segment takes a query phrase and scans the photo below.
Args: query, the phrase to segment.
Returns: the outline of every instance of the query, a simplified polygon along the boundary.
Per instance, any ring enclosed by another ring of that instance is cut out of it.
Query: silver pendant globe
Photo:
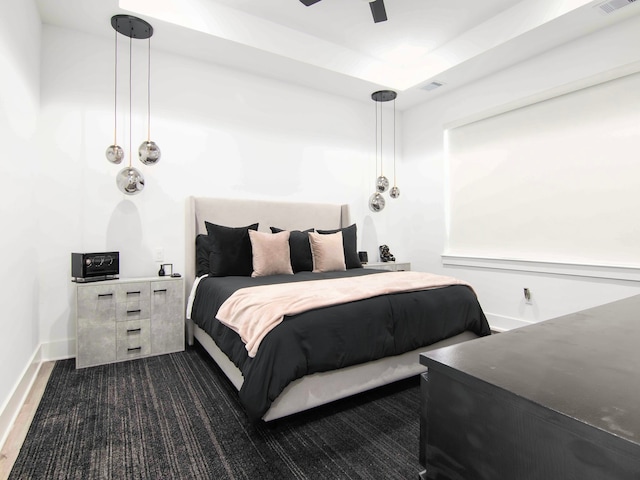
[[[143,164],[148,165],[154,165],[159,162],[161,155],[161,151],[155,142],[151,141],[144,141],[140,146],[138,151],[140,160]]]
[[[115,164],[120,164],[124,158],[124,152],[121,146],[115,145],[110,145],[106,150],[105,155],[108,161]]]
[[[389,181],[386,176],[382,175],[378,177],[377,176],[376,184],[376,188],[379,193],[382,193],[386,191],[389,187]]]
[[[140,193],[144,188],[145,181],[143,176],[140,171],[132,167],[126,167],[117,174],[116,181],[119,190],[128,195],[134,195]]]
[[[384,209],[385,205],[385,200],[383,196],[378,192],[376,192],[370,196],[369,201],[369,206],[370,210],[374,212],[378,212]]]

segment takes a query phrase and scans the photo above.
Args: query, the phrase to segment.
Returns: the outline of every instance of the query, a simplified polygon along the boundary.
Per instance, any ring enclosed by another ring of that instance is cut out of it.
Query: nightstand
[[[111,280],[76,284],[76,368],[80,368],[184,350],[184,278],[162,277]]]
[[[363,264],[363,268],[372,269],[386,270],[393,271],[411,271],[411,266],[410,262],[370,262],[366,264]]]

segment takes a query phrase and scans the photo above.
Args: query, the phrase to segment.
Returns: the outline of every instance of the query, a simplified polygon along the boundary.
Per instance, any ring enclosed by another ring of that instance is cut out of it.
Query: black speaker
[[[358,252],[358,255],[360,262],[364,264],[368,263],[368,253],[365,251],[362,251]]]

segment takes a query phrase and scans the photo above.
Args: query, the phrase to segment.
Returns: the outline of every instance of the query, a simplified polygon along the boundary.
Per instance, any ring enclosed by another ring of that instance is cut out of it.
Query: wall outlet
[[[154,258],[156,262],[164,262],[164,249],[161,247],[157,247],[155,250]]]

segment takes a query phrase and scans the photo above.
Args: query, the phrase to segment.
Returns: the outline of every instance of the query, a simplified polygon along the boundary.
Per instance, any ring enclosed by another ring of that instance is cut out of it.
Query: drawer
[[[130,299],[129,301],[121,303],[117,303],[115,308],[116,312],[116,320],[119,322],[144,319],[149,319],[150,315],[150,306],[149,297],[142,299]]]
[[[150,287],[149,282],[129,282],[131,283],[114,284],[117,303],[134,303],[143,300],[148,300],[149,298]]]
[[[117,360],[124,360],[148,355],[151,353],[150,342],[150,322],[148,318],[141,320],[134,320],[118,322],[116,334],[117,338],[116,342],[117,348],[116,356]]]

